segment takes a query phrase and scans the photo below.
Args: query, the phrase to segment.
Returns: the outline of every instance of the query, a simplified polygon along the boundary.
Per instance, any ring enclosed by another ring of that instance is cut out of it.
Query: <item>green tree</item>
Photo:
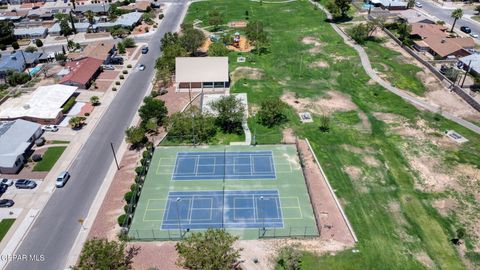
[[[227,56],[229,52],[229,51],[223,43],[217,42],[215,42],[211,44],[208,49],[208,56]]]
[[[215,136],[217,129],[215,125],[215,118],[211,115],[206,113],[202,113],[198,107],[192,107],[182,112],[175,113],[169,118],[165,129],[168,131],[168,136],[171,140],[179,142],[193,143],[196,144],[209,142]]]
[[[220,129],[226,133],[241,133],[243,130],[242,126],[242,122],[244,118],[244,114],[245,110],[243,105],[240,99],[238,99],[233,95],[230,95],[222,97],[216,101],[211,103],[211,107],[217,114],[216,120],[216,124]]]
[[[33,46],[29,46],[25,48],[24,51],[30,53],[36,52],[37,50],[37,48]]]
[[[90,103],[94,106],[96,106],[100,104],[100,101],[98,96],[91,96],[90,99]]]
[[[369,35],[368,34],[369,32],[367,28],[367,24],[365,23],[359,23],[361,24],[357,24],[350,29],[349,33],[353,40],[354,40],[359,44],[364,44],[366,40],[367,40]]]
[[[213,26],[213,32],[218,31],[220,25],[224,23],[224,19],[223,14],[218,11],[219,10],[213,9],[215,10],[210,11],[208,15],[208,23]]]
[[[162,56],[157,59],[156,64],[156,68],[159,69],[166,69],[172,72],[175,70],[175,58],[178,57],[187,56],[188,52],[179,44],[174,44],[164,48]]]
[[[132,48],[136,46],[136,44],[133,38],[126,38],[123,40],[123,44],[124,44],[126,48]]]
[[[39,48],[43,46],[43,42],[39,39],[36,39],[35,42],[36,46]]]
[[[70,117],[69,123],[72,129],[77,129],[82,127],[86,118],[82,116],[75,116],[71,118]]]
[[[463,16],[463,10],[459,8],[458,8],[454,10],[453,10],[451,14],[451,16],[454,20],[450,32],[453,32],[455,24],[456,24],[457,20],[462,18]]]
[[[3,20],[4,21],[0,21],[0,45],[7,46],[7,45],[11,45],[16,39],[13,32],[14,32],[14,25],[12,22]]]
[[[14,50],[18,50],[20,47],[17,41],[13,41],[11,44]]]
[[[320,118],[320,126],[319,128],[321,132],[328,132],[330,128],[330,119],[328,115],[322,115]]]
[[[124,44],[123,42],[119,42],[117,45],[118,53],[123,54],[127,53],[126,52],[126,49]]]
[[[154,118],[158,121],[155,123],[159,126],[162,126],[166,118],[168,111],[166,106],[165,105],[164,101],[157,99],[154,98],[150,96],[148,96],[144,98],[144,104],[140,107],[139,112],[140,117],[142,120],[142,125],[146,124],[148,120]]]
[[[125,131],[126,137],[126,142],[132,144],[132,147],[135,148],[146,141],[145,130],[143,127],[139,126],[140,127],[130,127]]]
[[[245,28],[246,35],[249,40],[249,41],[255,48],[259,55],[261,51],[268,46],[268,36],[264,29],[264,27],[263,22],[259,21],[252,21],[247,24],[246,30]]]
[[[89,10],[88,9],[85,13],[84,11],[84,15],[87,19],[90,24],[94,24],[95,22],[94,14],[93,11]]]
[[[413,8],[415,6],[416,0],[408,0],[407,4],[407,8]]]
[[[277,262],[284,270],[299,270],[300,268],[301,253],[295,248],[291,246],[285,246],[287,247],[283,247],[279,250],[279,254]]]
[[[409,45],[410,41],[411,43],[410,37],[411,29],[411,25],[405,22],[398,24],[398,27],[397,32],[399,36],[399,39],[405,44]]]
[[[161,51],[164,51],[167,47],[175,45],[180,44],[180,41],[178,33],[166,32],[161,40],[161,45],[160,47]]]
[[[182,36],[180,38],[180,42],[182,46],[187,52],[191,54],[195,54],[196,50],[204,43],[206,38],[204,34],[201,30],[192,28],[189,28],[184,31]]]
[[[151,118],[146,121],[145,126],[146,131],[152,132],[156,132],[158,127],[157,124],[158,120],[155,118]]]
[[[176,244],[176,249],[179,254],[178,263],[182,266],[189,269],[222,270],[228,270],[233,269],[233,266],[236,265],[239,258],[241,249],[236,249],[232,246],[238,237],[234,236],[222,229],[209,229],[204,232],[195,232],[186,238]]]
[[[30,75],[26,73],[9,70],[8,70],[6,74],[6,76],[5,80],[10,86],[14,86],[21,85],[26,83],[31,79]]]
[[[67,19],[63,18],[59,23],[60,27],[60,34],[66,37],[68,41],[68,37],[73,31]]]
[[[278,98],[270,98],[263,101],[261,105],[260,109],[257,114],[259,123],[267,127],[271,127],[285,123],[287,121],[287,117],[286,113],[287,111],[288,105],[282,101]]]
[[[335,0],[334,2],[336,6],[337,6],[340,11],[340,14],[341,18],[345,18],[349,15],[347,14],[350,9],[351,3],[352,5],[352,0]]]
[[[106,239],[92,238],[94,239],[87,240],[84,245],[77,265],[73,267],[73,270],[94,269],[112,269],[125,270],[132,269],[133,258],[137,255],[140,249],[133,246],[126,249],[126,243],[124,242],[110,241]]]

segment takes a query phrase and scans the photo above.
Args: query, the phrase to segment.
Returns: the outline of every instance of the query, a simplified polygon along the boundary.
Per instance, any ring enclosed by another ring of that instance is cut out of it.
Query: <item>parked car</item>
[[[114,65],[119,65],[120,63],[120,65],[124,63],[124,59],[121,57],[114,57],[110,59],[110,63]]]
[[[472,32],[469,34],[472,38],[477,38],[480,36],[476,33]]]
[[[168,93],[168,90],[164,87],[162,87],[158,93],[160,94],[158,95],[164,95]]]
[[[57,125],[44,125],[43,127],[42,125],[42,130],[46,131],[57,132],[59,130]]]
[[[103,70],[113,70],[116,68],[114,66],[110,65],[104,65],[102,66]]]
[[[35,182],[31,180],[24,179],[20,179],[15,182],[15,187],[19,189],[32,189],[36,187],[37,186],[36,182]]]
[[[419,2],[415,2],[415,6],[419,8],[422,8],[422,4]]]
[[[1,208],[10,207],[14,205],[14,201],[10,199],[1,199],[0,202],[0,206]]]
[[[460,29],[461,31],[468,34],[471,33],[471,29],[467,26],[461,26]]]
[[[56,180],[56,184],[55,184],[57,188],[60,188],[64,186],[70,177],[70,174],[66,171],[62,171],[59,175]]]
[[[144,64],[140,64],[138,69],[141,71],[145,70],[145,65]]]
[[[2,194],[6,192],[8,188],[8,186],[3,184],[0,184],[0,194]]]
[[[147,54],[149,50],[149,48],[147,47],[143,47],[142,50],[142,54]]]
[[[9,186],[12,186],[13,184],[13,180],[4,178],[4,179],[1,180],[0,183],[1,184]]]

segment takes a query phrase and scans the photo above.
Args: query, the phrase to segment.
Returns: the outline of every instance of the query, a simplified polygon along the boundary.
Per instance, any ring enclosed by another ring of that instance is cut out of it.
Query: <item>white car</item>
[[[56,184],[55,184],[57,188],[59,188],[63,187],[70,177],[70,174],[66,171],[62,171],[59,175],[56,180]]]
[[[0,185],[1,184],[8,186],[12,186],[13,185],[13,181],[12,179],[8,179],[4,178],[0,181]]]
[[[44,125],[43,127],[42,125],[42,130],[46,131],[57,132],[59,130],[58,127],[59,126],[53,125]]]
[[[415,2],[415,6],[419,8],[422,8],[422,4],[419,2]]]
[[[472,31],[469,35],[474,38],[478,38],[479,36],[479,35],[473,32]]]
[[[145,66],[146,65],[142,64],[141,65],[140,64],[138,69],[141,71],[145,70]]]

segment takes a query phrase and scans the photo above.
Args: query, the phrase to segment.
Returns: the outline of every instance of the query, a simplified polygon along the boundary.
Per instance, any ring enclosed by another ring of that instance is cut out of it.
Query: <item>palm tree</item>
[[[454,10],[453,10],[451,14],[451,16],[454,20],[452,27],[450,32],[453,32],[454,27],[458,19],[462,18],[463,16],[463,10],[459,8]]]
[[[414,0],[408,0],[407,4],[407,8],[413,8],[415,4],[416,1]]]
[[[84,14],[90,24],[94,24],[94,13],[90,10],[89,10],[84,13]]]

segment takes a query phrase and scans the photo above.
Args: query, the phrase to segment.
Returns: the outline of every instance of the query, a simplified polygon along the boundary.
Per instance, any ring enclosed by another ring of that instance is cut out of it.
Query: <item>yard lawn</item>
[[[15,219],[4,219],[0,221],[0,241],[4,238],[8,231],[15,221]]]
[[[54,144],[68,144],[71,142],[69,141],[64,141],[58,140],[54,140],[49,143]]]
[[[63,147],[58,146],[54,147],[49,147],[45,153],[44,154],[41,161],[37,162],[38,163],[34,166],[33,171],[50,171],[62,154],[66,148],[67,147]]]
[[[251,53],[230,53],[230,72],[241,66],[253,67],[263,74],[260,79],[245,76],[240,83],[233,83],[231,92],[247,92],[251,108],[272,97],[282,97],[287,92],[293,93],[296,99],[310,99],[311,105],[319,99],[324,99],[324,106],[333,106],[327,96],[329,92],[334,91],[350,98],[354,105],[352,109],[338,108],[333,112],[327,110],[313,115],[315,122],[311,124],[300,124],[297,117],[289,116],[291,121],[285,126],[292,128],[297,136],[308,138],[340,199],[359,239],[357,254],[347,250],[334,256],[306,257],[311,263],[302,264],[302,269],[313,269],[319,265],[324,269],[426,269],[422,256],[432,260],[433,268],[448,269],[465,269],[455,247],[449,241],[455,234],[459,221],[455,218],[443,218],[429,205],[432,200],[446,194],[421,192],[413,184],[420,181],[419,173],[412,168],[405,155],[404,145],[409,141],[391,131],[391,125],[377,118],[378,113],[395,115],[414,125],[420,121],[440,135],[445,129],[455,129],[471,141],[454,149],[438,151],[438,158],[452,166],[460,164],[479,166],[480,137],[475,133],[434,114],[421,111],[376,84],[369,84],[369,79],[361,66],[359,57],[353,49],[346,45],[325,21],[325,15],[306,1],[298,1],[280,4],[259,3],[248,1],[215,0],[192,3],[186,18],[187,23],[199,18],[205,25],[208,20],[208,11],[216,9],[224,13],[225,21],[245,20],[246,10],[249,15],[248,21],[262,20],[269,34],[270,44],[268,53],[259,56]],[[413,76],[418,70],[404,64],[388,63],[387,58],[396,56],[394,52],[385,50],[378,44],[368,44],[368,50],[378,50],[378,56],[371,61],[385,64],[393,70],[400,69],[392,77],[398,77],[397,86],[421,95],[424,91],[417,78]],[[259,126],[253,119],[248,119],[252,133],[256,130],[258,143],[277,143],[282,137],[281,128],[268,128]],[[319,114],[330,115],[330,131],[325,133],[319,131]],[[246,56],[249,61],[245,63],[237,63],[236,58],[241,55]],[[378,162],[375,166],[364,162],[365,157],[372,158]],[[359,179],[349,173],[349,167],[359,171]],[[370,124],[363,130],[357,128],[363,122]],[[429,141],[422,144],[436,149]]]

